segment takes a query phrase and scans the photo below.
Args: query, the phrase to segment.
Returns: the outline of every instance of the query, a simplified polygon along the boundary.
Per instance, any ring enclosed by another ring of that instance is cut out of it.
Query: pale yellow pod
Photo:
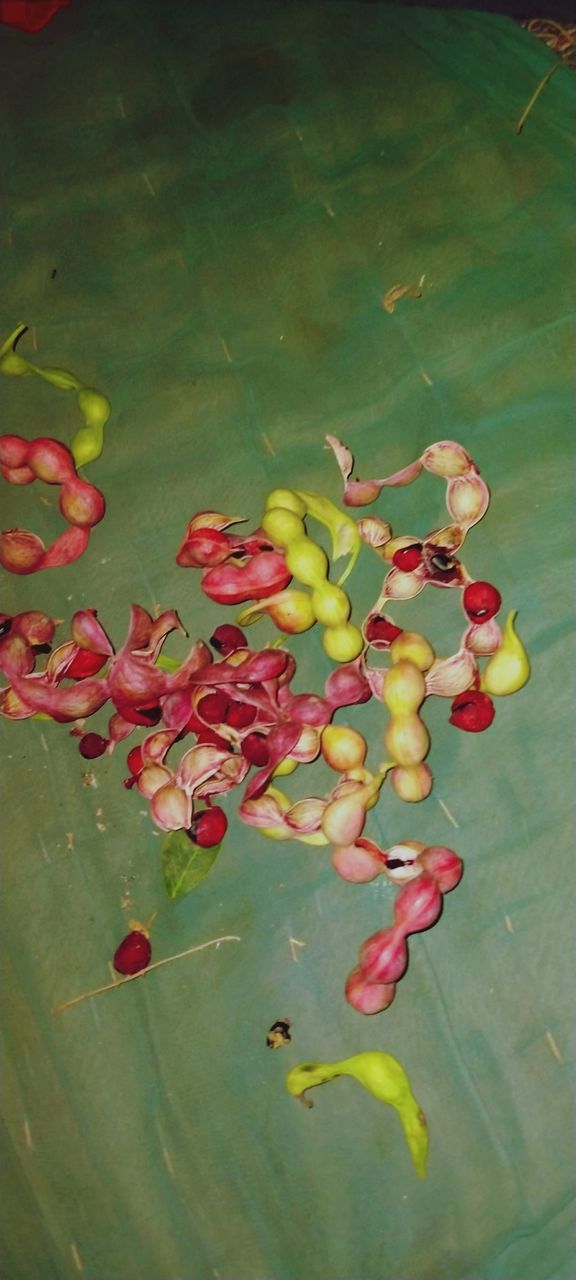
[[[431,793],[433,782],[431,771],[425,763],[420,763],[409,767],[397,766],[391,772],[390,779],[393,790],[400,799],[409,803],[416,803],[426,798]]]
[[[385,733],[385,742],[386,750],[400,766],[411,766],[419,764],[423,761],[430,747],[430,739],[426,726],[415,713],[396,716],[390,720]]]
[[[294,512],[288,509],[279,507],[274,507],[266,510],[262,519],[261,526],[269,539],[278,547],[286,548],[298,538],[305,536],[305,527],[301,518]]]
[[[313,588],[318,588],[327,579],[329,563],[327,555],[322,548],[307,536],[300,536],[290,543],[285,556],[287,566],[291,574],[300,582]]]
[[[405,659],[401,659],[391,668],[386,671],[383,683],[383,701],[393,716],[410,714],[417,711],[424,699],[426,691],[424,675],[414,663]]]
[[[404,659],[413,663],[423,672],[428,671],[435,659],[435,654],[434,650],[426,638],[422,634],[404,631],[392,643],[390,647],[390,655],[394,664]]]
[[[306,515],[306,506],[296,493],[288,489],[283,489],[279,488],[270,492],[266,499],[266,509],[279,508],[290,510],[302,518]]]

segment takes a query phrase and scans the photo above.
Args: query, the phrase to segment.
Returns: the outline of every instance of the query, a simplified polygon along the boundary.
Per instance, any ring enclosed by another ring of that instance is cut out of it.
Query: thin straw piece
[[[114,990],[129,982],[145,976],[155,969],[178,959],[203,950],[209,947],[228,941],[241,941],[240,937],[233,935],[226,935],[195,946],[169,957],[156,961],[134,975],[128,975],[115,981],[84,993],[70,1000],[54,1006],[52,1013],[58,1013],[77,1004],[107,991]]]

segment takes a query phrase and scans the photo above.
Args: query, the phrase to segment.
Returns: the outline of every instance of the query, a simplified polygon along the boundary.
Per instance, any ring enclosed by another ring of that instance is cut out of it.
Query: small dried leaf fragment
[[[404,297],[416,298],[417,299],[422,297],[422,291],[420,285],[416,284],[396,284],[387,291],[382,300],[382,306],[389,314],[393,313],[396,305],[399,300]]]

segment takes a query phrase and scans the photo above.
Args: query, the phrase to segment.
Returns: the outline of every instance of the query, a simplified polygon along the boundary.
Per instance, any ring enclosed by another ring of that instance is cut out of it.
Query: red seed
[[[214,649],[225,657],[238,649],[246,646],[246,638],[243,632],[236,626],[229,624],[222,624],[216,628],[210,639],[210,643]]]
[[[396,626],[385,618],[378,616],[374,616],[370,620],[366,628],[366,639],[370,644],[377,640],[381,643],[390,645],[398,635],[402,634],[402,629]]]
[[[255,721],[257,712],[255,707],[247,703],[236,702],[232,702],[229,707],[226,717],[226,723],[230,726],[238,729],[247,727]]]
[[[209,694],[202,697],[197,705],[197,711],[200,718],[210,724],[221,724],[227,720],[227,715],[229,704],[229,697],[222,691],[216,691],[215,693]]]
[[[394,553],[393,562],[395,566],[404,572],[410,572],[416,569],[422,563],[422,547],[420,543],[401,548]]]
[[[66,678],[79,679],[93,675],[99,671],[105,664],[108,658],[104,655],[98,654],[86,649],[79,649],[65,673]]]
[[[469,732],[480,732],[490,727],[495,715],[495,709],[492,700],[485,692],[470,690],[459,694],[453,699],[449,721],[454,726]]]
[[[192,824],[188,831],[191,840],[202,848],[210,848],[220,843],[226,833],[228,822],[224,812],[220,807],[216,806],[204,810],[194,817]]]
[[[150,962],[152,951],[150,940],[147,936],[138,930],[134,930],[125,937],[114,954],[113,965],[116,971],[124,975],[133,975],[145,969]]]
[[[230,743],[220,735],[210,728],[203,726],[201,730],[197,732],[197,744],[210,744],[216,746],[221,749],[230,752],[231,748]]]
[[[258,767],[264,767],[268,764],[269,758],[269,752],[267,739],[266,735],[255,732],[248,734],[241,744],[241,751],[244,757],[249,763]]]
[[[491,584],[484,581],[477,581],[469,584],[465,589],[463,595],[463,606],[470,620],[474,623],[483,623],[489,621],[498,613],[502,602],[500,592]]]
[[[139,745],[131,749],[127,756],[127,765],[133,775],[138,775],[144,767],[144,763],[142,753],[142,747]]]
[[[117,703],[116,708],[120,715],[127,721],[132,724],[137,725],[152,726],[158,723],[161,717],[162,713],[160,706],[155,705],[137,708],[124,703]]]
[[[83,758],[88,759],[94,759],[99,757],[104,754],[108,746],[108,740],[96,733],[88,733],[81,738],[79,742],[79,751]]]

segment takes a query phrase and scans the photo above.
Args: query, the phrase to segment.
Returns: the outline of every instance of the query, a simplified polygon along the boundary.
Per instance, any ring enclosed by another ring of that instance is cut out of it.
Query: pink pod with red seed
[[[98,489],[77,477],[73,476],[66,480],[62,486],[59,499],[59,508],[63,516],[71,525],[90,528],[101,521],[105,513],[106,507],[104,497]]]

